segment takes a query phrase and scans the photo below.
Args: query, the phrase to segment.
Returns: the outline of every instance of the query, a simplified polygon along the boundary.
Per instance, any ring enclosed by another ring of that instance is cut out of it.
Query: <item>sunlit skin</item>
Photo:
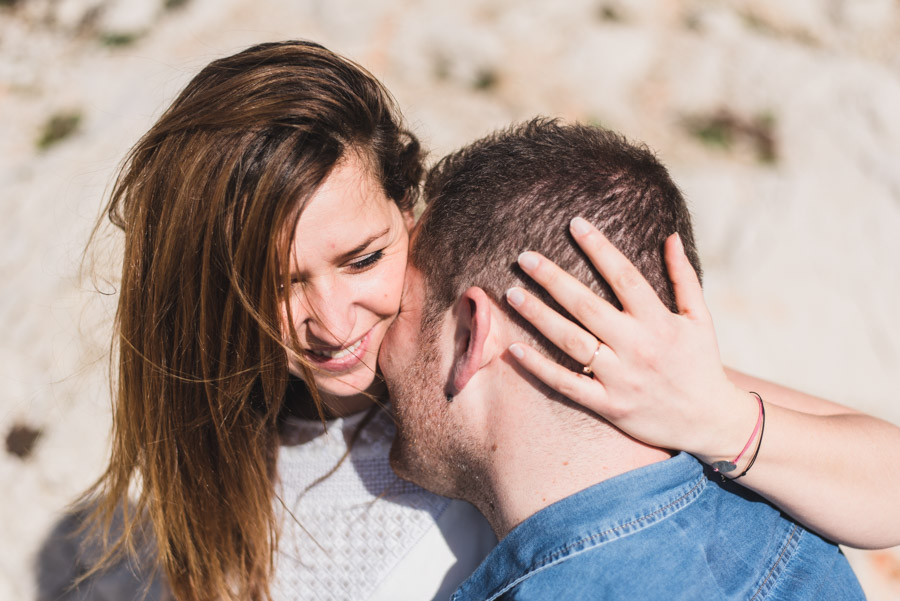
[[[480,411],[454,412],[446,399],[449,383],[445,376],[451,372],[452,357],[447,348],[455,339],[453,320],[443,317],[424,332],[422,326],[426,290],[424,276],[411,264],[407,269],[400,312],[385,336],[378,363],[390,388],[391,402],[398,428],[391,450],[391,466],[398,475],[438,494],[471,500],[481,491],[470,476],[484,462],[478,439],[472,436],[473,427],[472,420],[484,419]]]
[[[379,358],[381,368],[390,387],[392,405],[398,425],[398,432],[391,449],[391,464],[395,471],[404,478],[418,477],[417,483],[424,484],[423,475],[438,476],[434,467],[442,464],[433,460],[431,451],[440,446],[433,444],[441,434],[457,430],[444,427],[446,404],[439,382],[439,373],[444,373],[435,342],[422,340],[421,331],[424,285],[421,273],[410,265],[407,272],[399,315],[387,331]],[[426,478],[430,490],[446,493],[452,492],[440,478]]]
[[[364,160],[350,151],[333,170],[306,205],[297,224],[291,249],[290,279],[291,283],[290,310],[302,357],[315,370],[315,383],[330,414],[335,417],[363,411],[373,403],[372,397],[384,397],[384,385],[376,370],[378,352],[386,331],[398,312],[406,263],[412,215],[400,211],[373,176]],[[297,357],[291,356],[288,364],[292,374],[303,377]],[[285,342],[290,346],[290,338],[286,333]]]

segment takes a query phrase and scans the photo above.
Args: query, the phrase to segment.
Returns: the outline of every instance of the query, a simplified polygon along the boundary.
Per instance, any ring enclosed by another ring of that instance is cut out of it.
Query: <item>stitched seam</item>
[[[706,481],[702,476],[691,489],[679,497],[671,501],[653,512],[626,523],[604,531],[582,538],[551,554],[538,563],[536,568],[530,570],[511,582],[485,601],[494,601],[523,581],[544,570],[558,562],[559,557],[573,547],[589,541],[598,539],[625,528],[645,521],[681,502],[693,495],[698,488],[703,488]],[[589,550],[584,548],[581,552]],[[572,557],[568,553],[566,557]]]
[[[695,490],[703,485],[705,480],[701,477],[695,486],[684,494],[651,513],[615,527],[583,538],[577,541],[570,543],[565,547],[554,552],[542,561],[553,561],[561,555],[568,552],[571,548],[590,541],[605,537],[610,534],[648,520],[659,514],[664,512],[693,494]]]
[[[750,601],[755,601],[760,595],[775,572],[779,567],[786,552],[798,529],[798,525],[794,524],[793,528],[781,550],[781,551],[777,559],[770,569],[765,578]]]

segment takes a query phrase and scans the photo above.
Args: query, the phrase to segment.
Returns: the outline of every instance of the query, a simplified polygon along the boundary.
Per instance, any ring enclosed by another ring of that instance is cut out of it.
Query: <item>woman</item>
[[[437,497],[398,480],[388,469],[387,456],[392,429],[375,360],[381,340],[398,307],[412,213],[423,168],[418,140],[404,129],[387,91],[363,69],[313,43],[290,42],[258,46],[206,66],[130,153],[113,190],[107,214],[125,232],[125,252],[117,317],[118,367],[112,453],[108,469],[89,493],[106,526],[137,483],[136,507],[126,515],[120,545],[131,546],[145,523],[151,524],[161,568],[176,597],[182,601],[281,598],[423,599],[448,592],[470,572],[491,544],[487,527],[467,506]],[[817,502],[800,491],[798,515]],[[774,387],[766,399],[768,406],[778,403],[783,391]],[[575,400],[591,401],[592,390],[585,388]],[[776,479],[774,493],[782,492],[786,483]]]
[[[126,235],[117,324],[119,365],[110,466],[92,490],[107,528],[134,483],[140,483],[134,509],[126,515],[122,544],[131,545],[147,521],[152,527],[161,569],[178,600],[290,598],[389,598],[400,580],[414,599],[448,591],[475,567],[492,542],[486,525],[473,537],[442,536],[445,521],[481,521],[472,508],[431,495],[396,478],[387,464],[392,422],[383,410],[385,388],[374,367],[381,340],[398,307],[412,215],[423,167],[419,142],[402,127],[390,97],[372,75],[313,43],[264,44],[213,63],[201,71],[131,151],[112,192],[107,215]],[[277,544],[278,578],[273,579]]]

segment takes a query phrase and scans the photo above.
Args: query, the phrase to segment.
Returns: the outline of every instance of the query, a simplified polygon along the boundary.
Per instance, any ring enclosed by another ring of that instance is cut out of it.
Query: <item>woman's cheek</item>
[[[399,310],[402,293],[403,289],[406,264],[405,253],[402,260],[392,260],[381,274],[377,283],[381,298],[381,305],[385,314],[396,315]]]

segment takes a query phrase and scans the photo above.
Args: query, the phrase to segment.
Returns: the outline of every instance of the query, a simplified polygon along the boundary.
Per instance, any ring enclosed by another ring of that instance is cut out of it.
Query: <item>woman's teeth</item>
[[[361,339],[347,348],[334,351],[310,350],[309,352],[320,357],[334,359],[339,359],[347,356],[353,353],[360,348],[363,340]]]

